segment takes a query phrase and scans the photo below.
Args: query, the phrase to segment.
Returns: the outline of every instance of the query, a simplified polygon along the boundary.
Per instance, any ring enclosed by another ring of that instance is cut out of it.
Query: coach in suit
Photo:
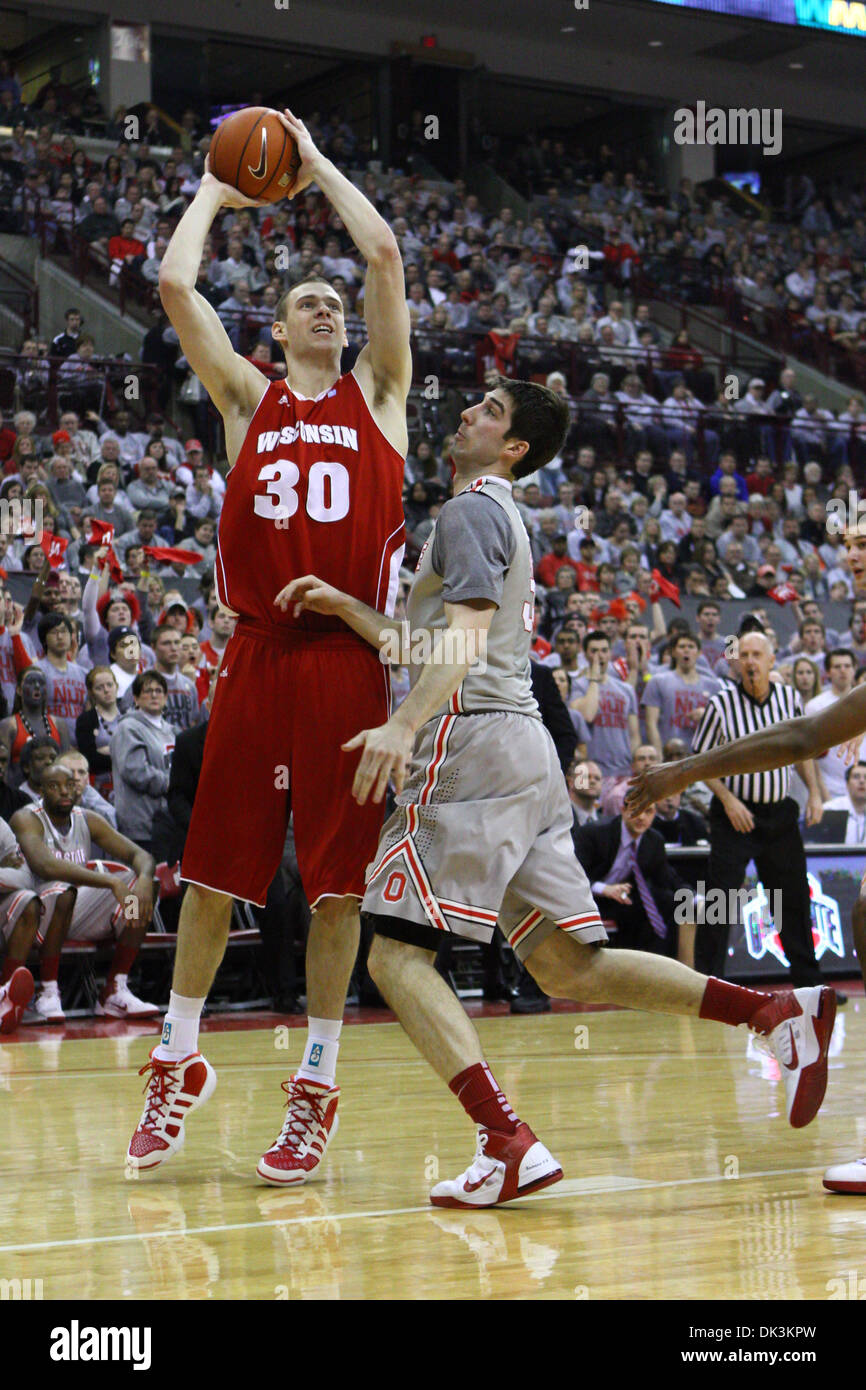
[[[615,945],[679,958],[690,964],[694,937],[694,925],[676,920],[683,916],[676,895],[686,888],[668,862],[663,837],[650,828],[655,812],[651,809],[636,816],[626,812],[606,822],[589,823],[574,829],[573,834],[577,856],[588,877],[602,917],[616,925]]]

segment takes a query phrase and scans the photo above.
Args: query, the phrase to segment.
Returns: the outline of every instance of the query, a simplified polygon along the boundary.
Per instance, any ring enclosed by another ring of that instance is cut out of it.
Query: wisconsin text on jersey
[[[257,439],[257,453],[267,453],[279,446],[285,446],[296,442],[300,438],[304,443],[333,444],[358,452],[358,438],[357,429],[335,424],[326,424],[312,425],[300,420],[297,424],[283,426],[281,430],[268,430],[259,433]]]

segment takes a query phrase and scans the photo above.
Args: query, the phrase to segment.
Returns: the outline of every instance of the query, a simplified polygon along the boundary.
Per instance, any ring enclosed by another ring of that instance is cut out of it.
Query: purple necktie
[[[661,914],[654,900],[649,886],[637,862],[637,842],[633,840],[628,847],[629,867],[634,877],[640,898],[655,934],[660,938],[664,939],[667,935],[667,927]]]

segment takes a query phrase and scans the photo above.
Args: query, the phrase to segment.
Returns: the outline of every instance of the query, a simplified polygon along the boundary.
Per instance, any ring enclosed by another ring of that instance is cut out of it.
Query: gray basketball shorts
[[[558,928],[586,944],[608,940],[586,876],[576,858],[571,834],[572,812],[555,747],[541,720],[517,713],[485,712],[472,714],[450,714],[431,720],[419,730],[407,780],[395,811],[383,828],[375,861],[369,866],[362,911],[427,927],[425,942],[434,945],[434,932],[489,943],[497,924],[522,960]]]

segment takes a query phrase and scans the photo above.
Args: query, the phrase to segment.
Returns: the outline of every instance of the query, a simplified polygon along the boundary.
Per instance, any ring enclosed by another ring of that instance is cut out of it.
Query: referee
[[[713,795],[709,810],[710,852],[707,876],[708,888],[724,890],[726,902],[736,901],[729,895],[742,887],[748,862],[753,858],[762,883],[772,903],[774,891],[780,890],[781,923],[777,923],[794,987],[818,984],[821,978],[813,947],[805,849],[798,825],[798,805],[790,794],[790,766],[775,770],[706,780]],[[800,696],[794,689],[769,679],[774,663],[773,647],[764,632],[752,629],[738,639],[741,684],[728,686],[710,698],[693,743],[693,753],[699,753],[803,714]],[[730,921],[718,924],[698,923],[695,938],[695,969],[724,979]],[[805,822],[810,825],[821,818],[822,806],[812,759],[796,765],[810,793]]]

